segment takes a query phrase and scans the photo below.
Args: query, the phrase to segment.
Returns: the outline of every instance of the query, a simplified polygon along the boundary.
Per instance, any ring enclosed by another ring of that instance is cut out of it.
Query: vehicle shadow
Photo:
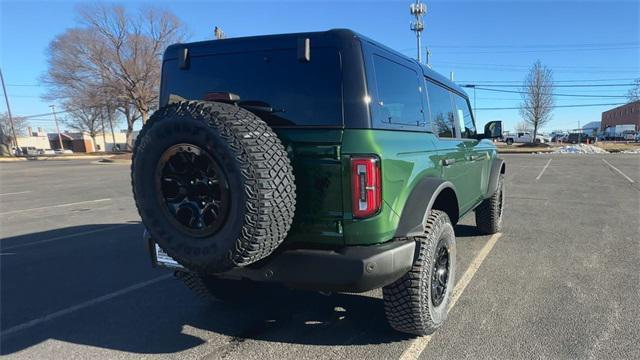
[[[14,248],[3,252],[0,267],[0,327],[2,332],[0,355],[13,354],[49,340],[143,354],[175,353],[188,350],[204,343],[217,344],[216,353],[224,354],[248,339],[272,342],[331,346],[377,344],[407,340],[408,336],[393,331],[386,323],[380,291],[363,294],[335,294],[328,296],[313,292],[293,290],[277,286],[269,286],[233,304],[196,298],[178,279],[170,278],[148,283],[150,279],[166,276],[167,271],[151,268],[141,236],[142,226],[138,224],[106,224],[80,226],[2,239],[1,245]],[[135,284],[148,284],[133,289]],[[39,244],[21,246],[35,241]],[[84,236],[67,236],[80,233]]]
[[[477,227],[473,225],[460,224],[456,224],[454,228],[454,233],[455,231],[456,238],[476,237],[485,235],[477,229]]]

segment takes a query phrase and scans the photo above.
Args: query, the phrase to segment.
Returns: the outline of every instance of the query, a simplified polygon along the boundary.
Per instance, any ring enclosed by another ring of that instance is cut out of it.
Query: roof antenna
[[[216,26],[215,25],[214,32],[215,39],[219,40],[222,39],[226,38],[225,34],[220,27]]]

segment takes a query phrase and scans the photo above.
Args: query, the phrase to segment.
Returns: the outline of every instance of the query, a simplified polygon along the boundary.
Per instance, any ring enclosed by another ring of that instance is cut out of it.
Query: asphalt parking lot
[[[456,228],[459,261],[457,297],[446,324],[431,337],[414,338],[393,332],[385,323],[380,290],[364,294],[336,294],[327,296],[316,293],[275,289],[249,306],[204,301],[195,297],[165,270],[152,269],[141,237],[142,227],[131,197],[128,165],[101,165],[86,161],[40,161],[0,164],[0,355],[16,359],[79,358],[106,359],[143,358],[218,359],[422,358],[536,358],[640,358],[640,305],[640,155],[613,154],[609,155],[502,155],[507,163],[507,199],[504,231],[498,236],[479,236],[473,226],[473,216],[468,216]]]

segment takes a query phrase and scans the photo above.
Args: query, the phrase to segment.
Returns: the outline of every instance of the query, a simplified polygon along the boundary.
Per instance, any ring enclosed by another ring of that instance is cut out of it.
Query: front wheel
[[[413,265],[410,271],[397,281],[383,288],[383,295],[386,317],[391,327],[398,331],[418,335],[426,335],[432,333],[443,324],[447,317],[448,307],[455,280],[456,262],[456,247],[454,230],[450,220],[446,213],[438,210],[432,210],[426,221],[423,234],[415,237],[416,245],[416,251]]]
[[[492,196],[485,200],[476,208],[475,212],[476,226],[482,232],[486,234],[494,234],[500,231],[502,227],[503,218],[504,196],[504,174],[499,174],[498,187]]]
[[[506,140],[506,144],[508,145],[512,145],[514,142],[514,140],[510,138]]]

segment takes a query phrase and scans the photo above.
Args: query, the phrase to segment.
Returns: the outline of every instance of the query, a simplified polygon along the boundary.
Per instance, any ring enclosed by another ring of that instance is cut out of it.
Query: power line
[[[562,80],[554,80],[554,82],[559,83],[564,83],[585,82],[597,82],[620,81],[632,81],[638,78],[610,78],[608,79],[584,79]],[[522,80],[459,80],[458,83],[522,83]]]
[[[604,95],[599,95],[577,94],[563,94],[553,93],[549,95],[557,96],[578,97],[604,98],[627,98],[627,96]],[[526,94],[526,92],[521,91],[509,90],[493,89],[481,87],[473,86],[467,86],[462,87],[470,87],[475,89],[488,91],[505,93]]]
[[[606,51],[629,50],[635,50],[639,48],[639,46],[627,46],[623,47],[612,47],[590,48],[585,48],[547,49],[525,50],[503,50],[481,51],[441,51],[438,53],[449,54],[507,54],[530,53],[542,53],[565,52],[569,52],[582,51],[586,52],[595,51]]]
[[[514,94],[515,97],[511,98],[493,97],[480,97],[476,98],[479,100],[492,101],[507,101],[518,102],[522,101],[520,95]],[[555,101],[593,101],[596,99],[592,98],[557,98],[559,99],[555,99]]]
[[[608,70],[604,69],[586,69],[582,70],[568,69],[562,69],[554,70],[554,73],[561,74],[589,74],[591,75],[595,72],[603,74],[621,74],[618,76],[623,76],[622,74],[636,73],[638,70]],[[520,73],[528,71],[529,68],[521,67],[523,68],[514,68],[495,66],[496,67],[480,66],[454,65],[450,66],[458,69],[477,70],[481,70],[484,72],[511,72]]]
[[[554,108],[576,108],[583,107],[604,106],[613,106],[622,105],[625,103],[610,103],[606,104],[584,104],[562,105],[558,105],[551,107]],[[475,110],[513,110],[520,109],[523,107],[497,107],[493,108],[478,108]]]
[[[584,65],[580,66],[572,65],[549,65],[550,68],[559,69],[599,69],[620,70],[637,71],[639,67],[633,66],[612,67],[606,66],[600,66]],[[457,65],[480,66],[487,67],[485,66],[496,67],[502,67],[521,68],[526,70],[530,68],[530,65],[508,64],[482,63],[470,63],[466,62],[446,61],[438,61],[439,64]]]
[[[564,84],[557,85],[543,86],[546,87],[566,87],[570,88],[583,87],[622,87],[633,86],[636,84],[630,83],[628,84],[576,84],[562,85]],[[521,85],[505,84],[493,84],[485,83],[487,84],[478,83],[476,84],[465,84],[460,86],[466,87],[466,85],[477,86],[503,87],[521,87]]]
[[[604,43],[586,43],[578,44],[574,43],[568,44],[531,44],[523,45],[519,44],[501,45],[497,45],[493,44],[489,45],[476,45],[478,44],[470,45],[432,45],[433,47],[440,48],[559,48],[582,47],[602,47],[619,46],[640,45],[636,40],[632,42]]]
[[[39,87],[43,85],[38,84],[6,84],[6,86],[13,87]]]
[[[34,118],[51,115],[51,112],[47,113],[45,113],[30,115],[23,116],[19,116],[19,117],[27,119]],[[79,110],[77,109],[66,109],[68,110],[57,111],[56,114],[68,113],[74,110]]]

